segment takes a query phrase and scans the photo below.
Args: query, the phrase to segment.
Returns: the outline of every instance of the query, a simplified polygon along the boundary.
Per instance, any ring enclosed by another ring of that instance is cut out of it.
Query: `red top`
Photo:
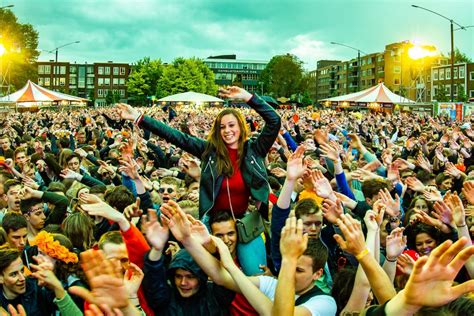
[[[248,207],[250,194],[250,190],[245,183],[241,173],[241,171],[237,163],[238,154],[238,150],[236,149],[227,148],[234,170],[233,175],[228,178],[228,181],[224,178],[213,208],[213,211],[227,210],[230,211],[229,200],[227,188],[227,182],[229,186],[230,196],[234,214],[238,218],[246,212]]]

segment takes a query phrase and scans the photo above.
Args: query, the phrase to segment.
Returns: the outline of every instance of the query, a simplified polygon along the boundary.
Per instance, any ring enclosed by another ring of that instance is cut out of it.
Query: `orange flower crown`
[[[67,263],[78,263],[78,256],[62,245],[61,245],[59,241],[55,240],[52,235],[45,231],[40,231],[42,232],[38,233],[31,245],[35,245],[44,253],[53,258],[61,261]]]

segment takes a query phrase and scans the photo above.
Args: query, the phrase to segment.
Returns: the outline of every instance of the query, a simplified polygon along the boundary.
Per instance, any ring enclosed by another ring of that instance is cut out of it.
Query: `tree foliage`
[[[273,95],[279,97],[289,97],[296,93],[303,93],[307,88],[307,81],[305,78],[302,63],[296,56],[290,54],[274,56],[267,65],[261,74],[261,79],[264,84],[264,90],[269,92]]]
[[[460,102],[466,102],[468,98],[465,91],[464,86],[460,84],[458,84],[457,87],[457,93],[456,100]]]
[[[1,76],[6,78],[4,85],[9,85],[14,89],[18,89],[25,85],[27,79],[35,80],[37,77],[37,71],[36,62],[40,53],[37,48],[38,44],[38,33],[31,24],[24,24],[19,22],[11,10],[7,9],[0,9],[0,42],[6,50],[0,61],[0,68],[3,70]],[[2,92],[6,92],[4,86]]]
[[[194,58],[187,59],[183,58],[177,58],[171,64],[164,67],[162,76],[158,81],[156,92],[157,97],[161,98],[173,94],[191,91],[212,95],[216,95],[218,88],[214,81],[214,74],[202,60]]]
[[[457,63],[470,63],[472,62],[471,58],[469,58],[466,54],[461,52],[458,48],[455,48],[454,53],[454,62]],[[451,53],[447,54],[450,56],[451,56]]]
[[[437,89],[435,94],[434,99],[439,102],[446,102],[450,100],[450,96],[448,96],[446,87],[443,85],[439,85]]]
[[[135,66],[133,66],[132,71],[127,81],[127,86],[129,95],[131,99],[135,100],[135,104],[145,104],[149,96],[155,95],[155,93],[158,82],[162,75],[164,67],[160,59],[152,60],[148,57],[145,57],[137,62]]]

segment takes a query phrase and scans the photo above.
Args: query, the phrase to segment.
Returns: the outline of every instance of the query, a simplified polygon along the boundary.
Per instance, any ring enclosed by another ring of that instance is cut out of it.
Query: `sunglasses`
[[[174,192],[174,189],[172,188],[160,188],[159,191],[159,193],[165,193],[165,191],[170,194]]]

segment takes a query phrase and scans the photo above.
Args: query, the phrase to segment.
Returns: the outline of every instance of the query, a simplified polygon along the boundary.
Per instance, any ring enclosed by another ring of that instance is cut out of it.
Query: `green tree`
[[[267,65],[261,74],[261,80],[264,84],[264,90],[269,91],[272,95],[288,97],[292,95],[292,94],[304,92],[306,84],[304,78],[304,73],[302,63],[296,56],[289,54],[274,56]]]
[[[107,90],[107,94],[105,100],[107,105],[111,105],[115,103],[114,100],[114,96],[111,90]]]
[[[95,104],[95,95],[94,90],[90,90],[88,96],[89,101],[90,99],[90,103],[93,107]]]
[[[160,98],[173,94],[191,91],[212,95],[216,95],[218,87],[214,82],[214,73],[201,60],[194,58],[189,59],[181,58],[177,58],[171,64],[164,67],[162,75],[158,82],[156,90],[156,95]]]
[[[161,77],[163,72],[164,66],[160,59],[152,60],[148,57],[146,57],[136,62],[135,66],[132,67],[132,71],[127,81],[127,86],[130,99],[133,99],[135,104],[147,104],[147,97],[155,94],[158,81]]]
[[[454,53],[454,62],[457,63],[471,63],[472,61],[472,59],[468,57],[465,53],[463,53],[457,48],[455,48]],[[450,58],[451,54],[451,53],[449,53],[448,55]]]
[[[0,77],[0,84],[9,85],[14,89],[22,88],[28,79],[36,81],[37,75],[37,69],[36,62],[40,53],[37,48],[38,44],[38,33],[31,24],[25,24],[18,22],[17,18],[10,9],[0,9],[0,42],[6,51],[0,60],[0,69],[2,69],[1,77],[5,75],[5,82]],[[0,92],[5,92],[4,87],[0,87]],[[8,74],[5,72],[8,68]]]
[[[435,96],[434,98],[439,102],[444,102],[449,101],[450,97],[448,96],[446,87],[443,85],[439,85],[437,89],[436,90]]]
[[[464,86],[460,84],[458,84],[457,87],[457,95],[456,100],[460,102],[466,102],[468,98],[464,89]]]

